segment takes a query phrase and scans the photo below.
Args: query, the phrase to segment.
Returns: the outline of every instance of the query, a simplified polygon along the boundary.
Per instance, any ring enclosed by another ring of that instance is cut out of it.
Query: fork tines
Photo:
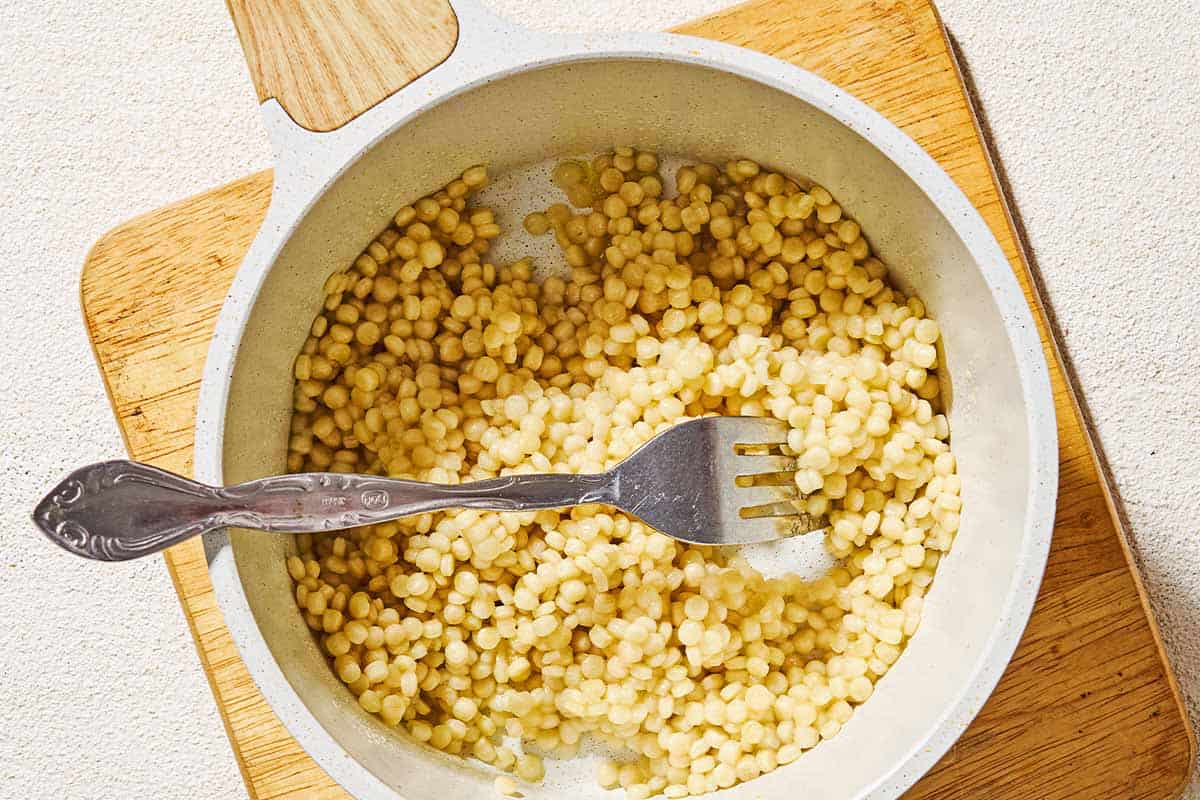
[[[773,538],[807,532],[824,525],[803,511],[803,500],[792,478],[797,466],[796,456],[789,451],[786,444],[788,426],[782,421],[766,418],[726,418],[720,427],[723,438],[723,451],[730,456],[735,487],[732,498],[741,519],[737,524],[740,534],[759,539]]]

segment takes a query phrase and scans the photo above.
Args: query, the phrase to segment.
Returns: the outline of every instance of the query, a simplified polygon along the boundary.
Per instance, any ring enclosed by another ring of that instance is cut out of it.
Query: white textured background
[[[0,480],[7,509],[0,528],[0,798],[232,798],[246,795],[165,568],[159,560],[112,566],[84,563],[38,540],[26,516],[38,496],[72,466],[124,454],[79,318],[78,271],[89,245],[117,222],[265,167],[271,160],[234,32],[220,1],[127,0],[121,9],[57,0],[0,0],[0,304],[0,376]],[[1195,719],[1200,711],[1200,525],[1196,523],[1200,368],[1196,300],[1200,284],[1200,0],[1145,2],[940,0],[945,22],[959,41],[976,82],[1065,340],[1124,499],[1146,582]],[[660,28],[733,4],[727,0],[676,0],[669,4],[575,0],[491,0],[495,7],[532,28]],[[1188,798],[1200,798],[1195,779]]]

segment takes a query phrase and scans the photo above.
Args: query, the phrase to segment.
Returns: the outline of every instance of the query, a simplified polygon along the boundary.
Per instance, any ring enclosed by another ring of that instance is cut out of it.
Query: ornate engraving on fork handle
[[[373,523],[369,511],[383,511],[390,503],[390,496],[386,489],[388,479],[352,474],[326,473],[296,473],[274,476],[213,490],[226,506],[218,515],[222,526],[254,528],[267,531],[298,532],[340,529]]]
[[[143,524],[131,524],[131,516],[146,507],[138,505],[166,490],[179,499],[166,514],[182,504],[200,508],[215,501],[215,492],[211,488],[147,466],[127,461],[109,461],[83,468],[72,473],[57,486],[35,509],[33,519],[46,536],[56,544],[77,555],[104,561],[123,561],[156,552],[213,527],[209,516],[180,520],[161,526],[149,527]]]

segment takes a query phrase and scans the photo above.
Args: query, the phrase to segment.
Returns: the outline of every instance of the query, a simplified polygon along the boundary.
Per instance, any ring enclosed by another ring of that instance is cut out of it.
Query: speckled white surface
[[[0,142],[0,299],[8,310],[0,319],[0,368],[9,379],[0,411],[0,482],[10,512],[0,524],[0,676],[0,796],[28,798],[232,798],[246,795],[166,571],[159,560],[109,566],[83,563],[40,542],[24,516],[41,492],[71,466],[124,454],[78,315],[77,272],[89,245],[117,222],[269,165],[271,159],[225,4],[130,0],[119,14],[62,1],[0,0],[0,113],[7,130]],[[974,77],[1065,340],[1125,502],[1142,568],[1194,719],[1200,710],[1200,542],[1192,515],[1200,412],[1194,394],[1200,367],[1194,299],[1200,287],[1200,152],[1194,136],[1200,116],[1200,0],[1137,2],[941,0],[941,13],[960,43]],[[732,4],[726,0],[676,0],[667,9],[631,0],[492,0],[495,8],[534,28],[660,28]],[[1200,799],[1200,781],[1186,796]]]

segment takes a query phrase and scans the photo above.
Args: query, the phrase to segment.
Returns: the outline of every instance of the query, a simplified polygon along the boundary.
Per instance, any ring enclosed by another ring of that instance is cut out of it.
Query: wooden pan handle
[[[453,51],[458,35],[457,20],[447,0],[226,0],[261,102],[274,97],[297,124],[316,133],[338,128],[441,63]]]

